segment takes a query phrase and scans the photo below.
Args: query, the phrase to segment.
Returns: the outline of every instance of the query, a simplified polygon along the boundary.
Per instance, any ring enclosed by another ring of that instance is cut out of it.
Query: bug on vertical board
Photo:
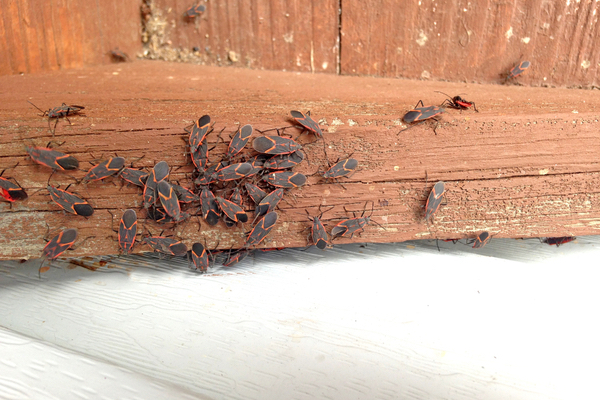
[[[204,11],[205,12],[206,8],[205,6],[201,4],[197,4],[190,7],[185,11],[184,16],[185,17],[189,19],[192,19],[196,17],[201,15]]]
[[[125,255],[130,254],[134,246],[136,240],[137,230],[137,217],[136,212],[132,209],[127,209],[124,213],[120,222],[119,226],[118,235],[118,240],[120,249]]]
[[[302,146],[294,140],[278,136],[262,136],[253,140],[252,147],[258,152],[262,154],[276,155],[285,154],[289,154],[302,149]]]
[[[282,199],[284,194],[284,189],[279,188],[273,191],[263,198],[260,203],[256,206],[255,213],[255,219],[268,213],[274,210],[275,208]]]
[[[172,186],[165,180],[161,180],[158,184],[157,189],[159,199],[163,207],[166,212],[176,223],[188,218],[189,214],[182,212],[180,206],[178,198],[176,193]]]
[[[226,267],[229,267],[240,262],[244,259],[250,254],[250,250],[238,250],[234,252],[230,252],[226,260],[222,265]]]
[[[152,206],[147,209],[147,217],[156,222],[162,224],[173,222],[173,220],[166,212],[163,207],[161,207]]]
[[[528,61],[522,61],[516,66],[511,69],[508,73],[506,77],[505,82],[522,74],[530,67],[531,63]]]
[[[576,237],[547,237],[542,240],[543,243],[550,245],[555,245],[558,247],[563,244],[570,242],[576,239]]]
[[[75,105],[68,105],[64,103],[58,107],[52,108],[46,111],[42,110],[31,102],[27,101],[36,108],[43,113],[41,117],[48,116],[48,125],[51,132],[54,137],[56,128],[59,118],[65,118],[71,125],[71,123],[67,116],[71,115],[80,114],[86,107]],[[50,121],[52,118],[56,119],[55,123],[54,128],[51,128]]]
[[[304,159],[305,155],[302,151],[297,151],[287,154],[277,155],[272,157],[265,162],[264,161],[263,167],[264,169],[275,170],[289,169],[294,167],[301,163]]]
[[[210,226],[214,226],[218,223],[220,215],[219,208],[215,197],[208,187],[204,187],[201,192],[200,198],[201,202],[202,215],[205,220]]]
[[[149,208],[150,206],[155,204],[158,197],[157,191],[158,183],[163,180],[168,179],[169,175],[169,165],[164,161],[160,161],[162,162],[157,163],[149,174],[148,178],[146,180],[143,196],[143,204],[145,208]]]
[[[217,197],[215,198],[220,208],[227,217],[236,222],[246,223],[248,221],[248,217],[244,210],[238,205],[232,202],[221,197]]]
[[[205,139],[208,133],[210,126],[211,118],[207,115],[202,115],[192,126],[191,131],[188,131],[186,127],[184,130],[190,133],[189,139],[190,151],[191,153],[195,153],[201,145],[203,143],[205,143]]]
[[[346,177],[355,171],[358,165],[358,160],[351,158],[350,158],[339,161],[330,168],[330,169],[323,173],[323,178],[328,179],[334,179],[344,177]]]
[[[447,107],[459,110],[466,110],[473,107],[474,111],[478,112],[475,103],[467,100],[457,95],[458,96],[451,97],[445,93],[440,91],[435,92],[443,94],[448,97],[440,106],[442,107],[447,106]]]
[[[130,168],[123,168],[119,174],[122,179],[128,183],[141,187],[145,187],[145,183],[147,179],[149,174],[147,172]]]
[[[245,188],[248,195],[252,198],[253,202],[257,205],[267,196],[267,193],[256,185],[249,183],[245,183]]]
[[[39,273],[41,274],[43,265],[46,260],[51,261],[57,258],[67,250],[72,247],[77,238],[77,229],[66,229],[53,238],[47,243],[42,252],[44,259],[41,264],[39,269]]]
[[[209,266],[209,256],[208,252],[205,247],[200,243],[194,243],[191,250],[192,261],[196,269],[202,272],[202,273],[206,272]]]
[[[108,53],[111,57],[111,61],[118,63],[123,62],[127,62],[129,59],[128,55],[122,51],[117,48],[114,49],[109,51]]]
[[[149,236],[143,239],[143,243],[148,245],[156,252],[169,255],[178,256],[183,256],[187,255],[187,246],[183,243],[174,239],[166,237],[156,236]]]
[[[217,181],[223,182],[241,179],[247,176],[247,175],[252,169],[251,164],[247,163],[236,163],[221,168],[216,171],[213,175],[212,180]]]

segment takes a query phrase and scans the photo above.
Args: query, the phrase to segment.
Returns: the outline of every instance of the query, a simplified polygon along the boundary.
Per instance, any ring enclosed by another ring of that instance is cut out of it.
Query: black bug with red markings
[[[241,152],[245,147],[253,133],[253,129],[251,125],[246,125],[239,129],[236,133],[231,140],[228,149],[226,156],[227,160],[228,159],[232,158]]]
[[[334,208],[332,205],[328,210],[321,212],[319,216],[312,217],[305,208],[305,210],[309,218],[313,223],[311,227],[311,236],[312,242],[318,249],[323,250],[326,248],[329,243],[328,235],[321,221],[321,219],[324,213]],[[319,205],[319,212],[321,208]]]
[[[466,110],[473,107],[474,111],[478,112],[475,103],[467,100],[457,95],[458,96],[451,97],[445,93],[440,91],[435,92],[443,94],[449,98],[443,101],[441,107],[447,106],[447,107],[459,110]]]
[[[202,115],[192,126],[191,132],[184,128],[185,131],[190,133],[189,139],[190,151],[192,154],[198,151],[199,147],[204,143],[206,143],[205,139],[208,133],[211,121],[210,116],[206,115]]]
[[[229,254],[226,260],[222,265],[226,267],[229,267],[240,262],[247,257],[250,253],[250,251],[246,250],[238,250],[234,252]]]
[[[236,180],[241,179],[246,177],[248,173],[252,170],[252,165],[248,163],[236,163],[221,168],[216,171],[213,175],[212,180],[222,182]]]
[[[283,154],[289,154],[302,149],[302,146],[298,143],[291,139],[278,136],[262,136],[255,139],[252,144],[254,149],[258,152],[264,154],[276,155]]]
[[[39,164],[55,170],[75,170],[79,168],[79,162],[75,157],[49,148],[39,147],[27,147],[27,151],[33,161]]]
[[[251,183],[245,183],[245,188],[247,193],[251,198],[256,205],[258,205],[267,195],[267,193],[263,190],[257,186]]]
[[[134,246],[136,240],[137,230],[137,216],[134,210],[128,208],[124,213],[120,222],[119,226],[118,235],[118,240],[120,249],[125,255],[130,254]]]
[[[358,165],[358,160],[351,158],[350,158],[339,161],[334,165],[327,171],[321,176],[326,179],[334,179],[348,176],[355,171]]]
[[[238,205],[232,202],[221,197],[217,197],[215,198],[220,208],[226,216],[230,218],[232,221],[237,222],[245,223],[248,221],[248,217],[244,210]]]
[[[175,192],[180,203],[189,203],[200,200],[200,198],[189,189],[177,184],[171,184]]]
[[[256,246],[262,242],[270,232],[273,228],[276,222],[277,222],[278,216],[276,212],[268,212],[264,217],[259,220],[249,234],[246,240],[244,247],[248,248],[249,247]]]
[[[156,222],[162,224],[170,223],[174,221],[173,220],[166,212],[162,207],[161,207],[152,206],[147,209],[147,217]]]
[[[43,113],[41,117],[48,116],[48,125],[50,130],[54,136],[56,128],[59,118],[64,118],[71,123],[67,116],[72,115],[80,114],[86,107],[75,105],[68,105],[64,103],[58,107],[52,108],[46,111],[42,110],[31,102],[27,101],[36,108]],[[55,123],[54,128],[51,128],[50,121],[52,118],[56,119]]]
[[[268,174],[262,178],[263,180],[273,186],[283,188],[297,188],[303,186],[306,182],[306,176],[302,174],[297,172],[292,172],[285,171],[281,172],[276,172]]]
[[[89,170],[86,174],[82,180],[83,183],[100,180],[104,179],[113,175],[117,174],[124,168],[125,160],[123,157],[113,157],[100,163]]]
[[[111,60],[118,63],[121,62],[127,62],[129,59],[128,55],[122,51],[117,48],[110,50],[108,54],[111,56]]]
[[[435,214],[438,210],[441,204],[443,197],[445,193],[445,183],[442,181],[438,181],[433,187],[429,195],[426,203],[425,220],[426,222],[433,218]]]
[[[549,245],[555,245],[558,247],[563,244],[570,242],[576,239],[576,237],[549,237],[543,239],[542,242]]]
[[[145,183],[147,179],[149,174],[147,172],[130,168],[123,168],[119,174],[120,177],[128,183],[141,187],[145,187]]]
[[[263,198],[260,203],[256,206],[255,213],[255,219],[268,213],[274,210],[275,208],[282,199],[284,194],[284,189],[279,188],[273,191]]]
[[[482,248],[489,242],[491,238],[490,234],[486,231],[485,231],[481,233],[472,241],[473,245],[473,248]]]
[[[64,210],[70,213],[86,217],[88,217],[92,215],[94,211],[91,205],[86,201],[74,194],[58,188],[48,185],[47,188],[53,201]]]
[[[19,185],[14,178],[6,178],[2,177],[5,171],[4,169],[0,175],[0,196],[11,203],[17,201],[21,201],[27,199],[28,196],[25,190]],[[14,183],[9,180],[10,179],[14,180]]]
[[[405,114],[402,118],[405,123],[410,124],[424,121],[428,119],[434,118],[444,112],[443,108],[436,106],[429,106],[425,107],[421,99],[419,101],[413,110],[411,110]],[[417,107],[420,103],[423,107]]]
[[[201,200],[201,205],[202,215],[205,220],[210,226],[214,226],[218,223],[220,215],[219,208],[215,197],[208,187],[204,187],[201,192],[200,198]]]
[[[39,270],[41,273],[44,262],[47,260],[51,261],[54,260],[64,253],[67,250],[72,247],[77,238],[77,229],[66,229],[53,238],[47,243],[42,252],[44,259],[41,264]]]
[[[183,243],[174,239],[166,237],[158,236],[152,236],[144,238],[143,243],[148,245],[156,252],[169,255],[178,256],[183,256],[187,255],[187,246]]]
[[[276,170],[289,169],[294,167],[300,164],[304,159],[304,153],[301,151],[296,151],[289,154],[283,154],[274,156],[267,160],[263,165],[263,169]]]
[[[323,133],[318,123],[311,118],[310,113],[304,114],[299,111],[290,111],[292,116],[299,124],[303,126],[303,128],[315,134],[319,138],[323,137]]]
[[[506,77],[505,82],[522,74],[530,67],[531,63],[528,61],[522,61],[516,66],[511,69],[508,73]]]
[[[206,9],[206,7],[205,6],[201,4],[197,4],[197,5],[192,6],[185,11],[184,16],[185,17],[192,19],[196,17],[201,15]]]
[[[145,208],[149,208],[150,206],[155,204],[158,198],[157,193],[158,182],[168,179],[169,175],[169,165],[164,161],[160,161],[162,162],[157,163],[149,174],[149,175],[146,181],[143,196],[143,204]]]
[[[198,270],[202,272],[206,272],[209,266],[209,256],[208,252],[205,247],[200,243],[194,243],[191,250],[192,261],[194,265],[196,270]]]
[[[180,222],[185,219],[189,218],[189,214],[182,212],[180,206],[178,198],[176,193],[172,186],[167,181],[163,180],[158,183],[157,190],[160,201],[164,209],[168,215],[172,218],[174,222]]]
[[[333,239],[340,237],[348,237],[352,238],[354,234],[358,234],[362,233],[367,225],[371,222],[371,218],[374,210],[374,202],[371,201],[372,205],[371,215],[365,217],[364,215],[366,208],[366,203],[361,217],[356,217],[348,219],[342,221],[332,228],[331,234]]]

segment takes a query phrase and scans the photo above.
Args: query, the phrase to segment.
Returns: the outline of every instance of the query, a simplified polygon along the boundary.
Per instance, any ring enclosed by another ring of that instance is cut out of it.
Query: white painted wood
[[[190,392],[209,398],[248,399],[476,399],[560,399],[589,398],[596,390],[599,328],[595,317],[600,299],[597,259],[600,254],[597,238],[584,238],[557,248],[534,241],[494,240],[477,254],[467,246],[443,242],[439,253],[434,242],[410,242],[393,245],[344,246],[322,252],[314,249],[305,252],[291,249],[257,255],[232,268],[217,267],[204,277],[188,270],[186,261],[143,257],[118,259],[94,272],[79,267],[69,270],[59,262],[38,280],[39,262],[0,262],[0,323],[7,331],[0,331],[0,398],[9,398],[79,398],[99,398],[87,386],[99,393],[112,387],[133,388],[132,398],[180,398]],[[101,386],[102,370],[111,370],[111,383]],[[148,395],[148,381],[154,382],[150,390],[174,395]],[[60,374],[77,378],[59,379]],[[28,393],[17,388],[32,387]]]

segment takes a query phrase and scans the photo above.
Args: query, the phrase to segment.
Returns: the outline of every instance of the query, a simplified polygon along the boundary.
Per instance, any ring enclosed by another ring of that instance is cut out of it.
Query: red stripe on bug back
[[[277,222],[278,216],[276,212],[268,212],[264,217],[260,219],[249,234],[244,247],[249,247],[256,246],[262,242],[270,232],[273,228],[276,222]]]
[[[119,246],[121,250],[124,254],[130,254],[134,246],[136,238],[137,232],[137,216],[134,210],[128,208],[124,213],[119,225],[118,238]]]

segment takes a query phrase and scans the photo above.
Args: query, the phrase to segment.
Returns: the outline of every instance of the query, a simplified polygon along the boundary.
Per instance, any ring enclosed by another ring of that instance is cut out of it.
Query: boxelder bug
[[[311,235],[312,241],[315,246],[321,250],[324,250],[328,244],[328,236],[326,231],[321,221],[321,219],[324,213],[334,208],[332,205],[327,211],[321,212],[319,216],[311,217],[307,210],[305,209],[309,219],[313,222],[311,229]],[[319,205],[319,212],[321,207]]]
[[[149,246],[155,251],[161,253],[169,255],[178,256],[183,256],[187,255],[187,248],[185,244],[180,241],[175,240],[170,238],[157,236],[159,237],[147,237],[142,241]]]
[[[9,202],[13,202],[19,200],[25,200],[28,196],[24,189],[17,184],[10,181],[9,179],[12,179],[16,182],[13,178],[3,178],[2,176],[5,171],[4,169],[0,175],[0,196]]]
[[[282,172],[275,172],[267,175],[262,179],[271,185],[276,187],[289,188],[296,188],[302,186],[306,183],[306,176],[300,173],[294,172],[289,172],[286,171]]]
[[[473,240],[473,248],[482,248],[488,243],[491,238],[490,234],[485,231],[481,233],[474,239]]]
[[[206,10],[205,6],[201,4],[197,4],[197,5],[192,6],[185,11],[184,16],[190,19],[192,19],[200,15]]]
[[[197,120],[192,126],[189,138],[190,152],[195,153],[201,145],[205,141],[211,121],[210,116],[204,115]]]
[[[209,258],[208,253],[204,246],[200,243],[195,243],[192,247],[191,253],[193,262],[196,269],[202,272],[206,272],[209,266]]]
[[[323,134],[319,124],[312,119],[309,111],[306,115],[301,112],[297,111],[290,111],[292,117],[308,131],[312,132],[319,138],[323,137]]]
[[[303,147],[292,139],[285,138],[278,136],[262,136],[257,138],[253,142],[253,148],[258,152],[264,154],[270,154],[274,155],[283,154],[289,154],[301,149]]]
[[[66,211],[81,216],[88,217],[92,215],[94,211],[88,202],[73,194],[64,190],[48,185],[47,188],[53,201]]]
[[[220,182],[235,180],[245,178],[252,169],[252,165],[248,163],[238,163],[223,167],[217,170],[213,175],[212,180],[222,181]]]
[[[176,193],[172,186],[167,182],[167,181],[163,180],[158,183],[158,195],[161,203],[168,215],[172,218],[174,222],[179,222],[189,217],[189,214],[185,213],[182,213]]]
[[[327,171],[323,174],[323,178],[328,179],[332,179],[339,178],[347,176],[356,170],[356,168],[358,165],[358,161],[352,158],[348,158],[338,162],[334,165]]]
[[[119,246],[121,250],[124,254],[130,254],[134,246],[136,240],[137,230],[137,216],[134,210],[129,209],[124,212],[121,220],[119,225],[118,238]]]
[[[276,212],[268,212],[264,217],[259,220],[250,233],[249,233],[244,246],[247,248],[252,246],[256,246],[262,242],[270,232],[274,226],[277,221],[278,216]]]
[[[147,172],[130,168],[124,168],[119,175],[122,179],[129,183],[133,184],[140,187],[144,187],[149,174]]]
[[[268,213],[274,210],[278,203],[282,200],[284,193],[284,189],[279,188],[273,191],[269,194],[256,206],[255,213],[255,219]]]
[[[127,54],[117,48],[114,49],[109,51],[112,61],[117,62],[125,62],[129,60],[129,58]]]
[[[227,164],[224,162],[219,162],[221,163],[216,163],[212,165],[202,172],[201,170],[201,175],[196,178],[194,182],[196,185],[205,186],[210,184],[216,181],[216,177],[215,173],[218,169],[222,168]]]
[[[530,67],[531,63],[528,61],[522,61],[516,66],[511,69],[507,75],[507,76],[505,80],[506,83],[509,79],[514,78],[520,75],[525,72],[526,69]]]
[[[550,245],[555,245],[558,247],[563,244],[570,242],[576,239],[576,237],[549,237],[542,240],[542,242]]]
[[[440,114],[444,112],[444,109],[437,106],[429,106],[425,107],[421,99],[419,101],[413,110],[411,110],[404,115],[402,119],[405,123],[410,124],[416,122],[420,122],[428,119],[433,118]],[[423,107],[417,107],[420,103]]]
[[[220,216],[219,209],[214,194],[206,187],[202,189],[200,199],[201,197],[201,205],[202,213],[203,217],[210,226],[213,226],[217,224]]]
[[[66,229],[60,233],[48,242],[44,248],[42,254],[45,259],[50,261],[54,260],[67,250],[73,245],[77,238],[77,229]],[[41,274],[43,265],[45,260],[43,260],[40,266],[39,271]]]
[[[252,126],[248,124],[239,129],[236,133],[231,140],[226,156],[229,159],[235,156],[241,152],[244,148],[248,142],[253,132]]]
[[[360,217],[357,217],[344,220],[339,223],[332,229],[331,233],[333,238],[342,237],[348,237],[352,238],[355,233],[362,233],[365,227],[370,223],[374,208],[374,202],[370,201],[372,202],[372,211],[370,216],[364,217],[365,210]]]
[[[295,151],[295,152],[288,154],[277,155],[270,158],[263,164],[263,168],[271,170],[277,170],[293,168],[295,166],[301,163],[304,159],[304,153],[301,151]]]
[[[433,187],[428,197],[426,204],[425,220],[426,222],[433,217],[441,205],[442,199],[445,193],[445,185],[443,181],[438,181]]]
[[[247,250],[239,250],[233,253],[230,253],[227,259],[222,265],[226,267],[228,267],[238,263],[248,256],[251,252]]]
[[[248,163],[252,165],[252,170],[246,175],[247,177],[252,176],[262,171],[264,167],[264,163],[266,162],[267,158],[267,156],[263,155],[260,155],[253,157],[247,161]]]
[[[468,110],[472,105],[474,111],[478,112],[474,102],[471,102],[458,96],[451,97],[445,93],[439,91],[435,92],[443,94],[448,97],[440,106],[442,107],[446,105],[451,108],[459,110]]]
[[[158,223],[168,223],[173,222],[173,220],[166,212],[163,208],[155,207],[156,206],[152,206],[147,209],[147,217]]]
[[[146,181],[145,187],[143,195],[143,203],[145,208],[149,207],[155,203],[157,198],[157,187],[159,182],[164,180],[168,178],[169,174],[169,169],[168,165],[165,161],[161,161],[155,165],[153,169],[150,173]]]
[[[39,147],[27,147],[27,151],[33,161],[37,163],[55,170],[75,170],[79,168],[79,161],[74,157],[58,151],[47,148]]]
[[[249,183],[246,183],[245,186],[247,192],[257,206],[267,195],[267,193],[257,186],[253,184]]]
[[[112,157],[107,160],[100,163],[89,170],[86,174],[82,180],[83,183],[104,179],[112,175],[119,173],[123,168],[126,160],[122,157]]]
[[[215,198],[219,206],[225,215],[235,222],[239,222],[244,223],[248,221],[247,215],[242,208],[238,205],[232,202],[221,197],[217,197]]]
[[[39,107],[35,106],[32,102],[27,101],[36,108],[43,113],[42,116],[48,116],[48,122],[49,128],[54,137],[56,127],[58,122],[59,118],[65,118],[71,123],[67,116],[72,115],[79,114],[86,107],[75,105],[66,105],[64,102],[61,106],[50,109],[46,111],[42,111]],[[50,119],[56,118],[54,129],[50,128]]]
[[[180,203],[191,203],[191,202],[200,200],[200,198],[189,189],[184,187],[177,184],[171,184],[175,192]]]

